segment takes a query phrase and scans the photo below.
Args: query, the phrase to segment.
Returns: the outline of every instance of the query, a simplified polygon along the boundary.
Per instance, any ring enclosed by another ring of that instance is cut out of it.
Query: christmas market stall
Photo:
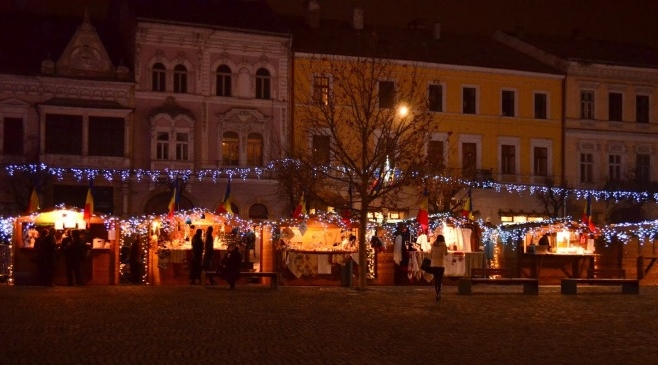
[[[118,274],[115,269],[115,265],[118,252],[117,235],[118,223],[115,219],[94,214],[85,220],[83,210],[61,206],[50,210],[37,212],[29,215],[18,217],[15,221],[13,239],[13,280],[16,285],[30,285],[39,284],[37,261],[37,251],[34,246],[39,236],[44,231],[54,229],[57,246],[53,285],[67,285],[67,281],[64,255],[59,248],[63,238],[77,229],[85,246],[81,266],[82,280],[84,284],[99,285],[117,284]]]
[[[656,242],[658,238],[658,220],[632,223],[619,223],[601,227],[601,238],[604,243],[600,249],[607,254],[603,258],[608,267],[615,269],[619,276],[623,275],[627,278],[635,278],[641,280],[643,285],[653,285],[658,284],[658,270],[655,270],[655,265],[658,258],[658,246]]]
[[[412,222],[408,224],[398,223],[392,234],[394,244],[393,253],[396,275],[396,284],[404,285],[413,284],[426,284],[432,281],[433,275],[422,271],[420,267],[424,258],[430,258],[431,245],[438,235],[443,235],[448,247],[448,253],[444,258],[445,277],[465,277],[470,276],[471,268],[482,268],[484,264],[484,252],[480,249],[478,234],[478,225],[468,219],[455,218],[444,214],[432,216],[428,229],[425,233],[421,228]]]
[[[559,284],[562,278],[575,278],[588,276],[596,269],[603,265],[600,245],[596,245],[598,234],[596,228],[586,224],[568,219],[557,219],[555,220],[505,225],[486,233],[495,237],[488,240],[495,242],[492,258],[489,263],[491,268],[503,268],[512,269],[515,276],[537,278],[540,284]]]
[[[283,221],[274,227],[275,231],[272,237],[275,250],[275,270],[280,273],[283,283],[287,285],[339,285],[350,286],[352,277],[358,273],[355,263],[358,263],[358,229],[346,226],[338,216],[328,215],[315,215],[308,217]]]
[[[251,223],[226,215],[221,215],[198,209],[186,211],[178,211],[172,216],[165,215],[136,218],[123,222],[124,227],[122,241],[121,265],[120,269],[123,282],[141,283],[158,285],[179,284],[190,284],[190,264],[192,253],[192,238],[197,229],[201,229],[204,242],[209,228],[212,228],[214,254],[210,269],[219,269],[219,263],[229,244],[236,244],[242,251],[243,258],[248,258],[249,249],[254,248],[248,246],[245,238],[249,233],[253,233]],[[131,259],[137,252],[139,257]]]

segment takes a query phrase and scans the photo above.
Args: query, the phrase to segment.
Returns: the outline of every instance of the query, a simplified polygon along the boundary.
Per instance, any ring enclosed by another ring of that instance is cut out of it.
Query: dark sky
[[[431,23],[438,21],[442,24],[442,30],[448,32],[490,34],[497,30],[512,31],[522,27],[526,33],[540,33],[570,35],[577,26],[584,37],[620,41],[626,41],[658,47],[658,0],[319,0],[322,16],[334,18],[350,19],[353,6],[358,3],[363,7],[365,23],[372,22],[405,25],[411,20],[419,18],[424,19]],[[280,12],[302,14],[304,0],[267,0],[274,9]]]
[[[648,45],[658,48],[658,0],[319,0],[322,16],[347,20],[351,18],[352,8],[357,4],[364,8],[365,23],[395,24],[404,26],[414,19],[425,19],[428,23],[441,22],[443,31],[455,33],[467,33],[490,34],[497,30],[513,31],[520,27],[527,33],[540,33],[570,35],[577,26],[583,36],[590,38],[623,41]],[[100,16],[108,10],[111,0],[0,0],[0,12],[20,4],[40,12],[82,14],[85,6],[89,6],[92,16]],[[265,0],[278,12],[302,15],[304,0]],[[192,1],[257,1],[255,0],[188,0]]]

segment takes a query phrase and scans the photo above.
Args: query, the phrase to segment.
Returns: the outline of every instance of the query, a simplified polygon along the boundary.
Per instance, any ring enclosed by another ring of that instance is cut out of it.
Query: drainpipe
[[[566,137],[566,129],[567,109],[566,105],[567,101],[567,88],[566,84],[567,80],[567,75],[566,71],[564,77],[562,81],[562,104],[561,137],[561,156],[560,160],[561,174],[561,181],[563,186],[566,186],[565,159],[565,153],[566,149],[565,145]],[[566,217],[568,199],[565,199],[563,206],[563,217]]]

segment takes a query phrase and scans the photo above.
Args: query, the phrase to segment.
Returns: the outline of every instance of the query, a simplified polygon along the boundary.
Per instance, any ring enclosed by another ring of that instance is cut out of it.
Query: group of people
[[[214,248],[213,227],[208,227],[206,231],[205,238],[202,238],[203,233],[202,229],[196,229],[194,236],[192,238],[192,255],[190,265],[190,285],[201,284],[201,277],[202,271],[210,271],[215,269],[220,273],[222,278],[228,282],[230,289],[234,289],[237,281],[240,275],[242,257],[236,245],[230,244],[226,253],[221,259],[219,268],[213,268]],[[215,281],[211,276],[207,276],[208,284],[215,285]]]
[[[50,286],[54,285],[53,279],[55,275],[59,253],[64,256],[67,280],[68,286],[77,285],[83,285],[83,279],[81,273],[81,265],[86,254],[86,247],[83,241],[79,230],[66,230],[63,234],[59,244],[56,236],[57,232],[55,228],[52,227],[48,229],[44,228],[35,242],[34,249],[35,254],[34,261],[37,265],[38,279],[39,283],[44,286]]]

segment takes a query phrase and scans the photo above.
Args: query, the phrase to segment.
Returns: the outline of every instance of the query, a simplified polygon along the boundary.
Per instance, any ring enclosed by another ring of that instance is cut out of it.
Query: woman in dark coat
[[[134,238],[134,239],[130,246],[129,256],[130,274],[131,281],[133,284],[137,284],[141,283],[142,279],[142,246],[138,236]]]
[[[221,270],[222,278],[228,282],[230,286],[230,290],[235,288],[235,283],[238,279],[240,274],[240,270],[242,258],[240,253],[236,246],[232,244],[228,246],[228,249],[226,254],[222,259],[221,265],[222,269]]]
[[[204,243],[202,237],[202,229],[197,229],[192,239],[192,252],[190,264],[190,284],[192,285],[197,284],[197,279],[199,284],[201,284],[202,258],[203,257]]]
[[[75,284],[82,285],[81,271],[80,267],[84,256],[84,251],[85,249],[84,244],[81,239],[79,230],[75,230],[67,232],[66,237],[62,239],[61,248],[60,248],[64,255],[65,259],[67,279],[68,285],[71,286]]]
[[[212,235],[213,229],[212,227],[208,227],[205,238],[204,250],[202,266],[204,270],[208,271],[211,270],[212,263],[214,252],[214,239]],[[208,280],[211,285],[215,285],[214,279],[212,277],[208,277]]]

